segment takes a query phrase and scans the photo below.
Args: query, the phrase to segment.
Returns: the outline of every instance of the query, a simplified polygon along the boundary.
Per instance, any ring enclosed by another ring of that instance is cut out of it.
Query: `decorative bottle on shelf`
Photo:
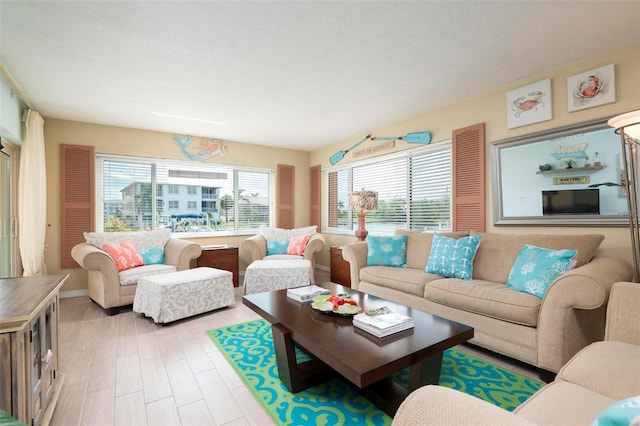
[[[599,160],[599,153],[597,152],[595,152],[595,156],[594,167],[601,167],[601,162]]]
[[[585,158],[585,162],[584,167],[587,168],[591,167],[591,165],[589,161],[589,157],[587,155]]]

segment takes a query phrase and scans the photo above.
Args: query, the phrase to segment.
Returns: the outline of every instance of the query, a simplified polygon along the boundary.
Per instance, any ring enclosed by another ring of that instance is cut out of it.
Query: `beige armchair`
[[[137,282],[140,277],[189,269],[192,261],[200,256],[202,250],[200,245],[184,240],[170,238],[164,246],[164,264],[156,264],[140,266],[119,272],[114,261],[105,251],[89,243],[80,243],[73,247],[71,254],[73,258],[88,274],[87,281],[90,298],[105,309],[110,316],[117,313],[119,307],[132,304],[134,299]],[[136,233],[126,233],[132,235]]]
[[[262,235],[258,234],[244,240],[239,247],[239,256],[246,266],[257,260],[262,260],[266,258],[276,258],[280,259],[288,257],[291,258],[295,257],[305,259],[311,261],[312,272],[315,267],[315,258],[316,254],[322,252],[325,247],[325,239],[323,235],[319,233],[314,233],[310,238],[306,246],[303,256],[283,255],[279,255],[267,256],[267,244],[266,240]]]
[[[593,343],[580,351],[562,367],[555,380],[542,388],[521,405],[512,413],[465,393],[439,386],[425,386],[411,393],[401,405],[393,420],[394,426],[455,424],[460,425],[478,425],[482,424],[501,425],[588,425],[603,411],[617,401],[640,395],[640,320],[640,283],[618,282],[613,285],[607,310],[605,340]]]

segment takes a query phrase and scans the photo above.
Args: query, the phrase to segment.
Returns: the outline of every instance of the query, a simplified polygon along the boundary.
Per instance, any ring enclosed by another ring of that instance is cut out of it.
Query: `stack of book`
[[[391,312],[383,313],[377,313],[369,311],[371,312],[362,313],[355,315],[353,319],[353,326],[372,334],[377,337],[385,337],[414,328],[414,322],[411,317],[401,314]]]
[[[305,302],[312,301],[316,296],[324,294],[330,294],[330,290],[314,285],[307,286],[289,289],[287,291],[287,296],[290,298],[299,302]]]

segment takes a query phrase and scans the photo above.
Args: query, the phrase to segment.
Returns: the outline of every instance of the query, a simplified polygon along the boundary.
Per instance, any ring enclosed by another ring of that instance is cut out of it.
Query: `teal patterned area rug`
[[[287,425],[391,425],[391,418],[358,393],[357,388],[344,379],[334,378],[324,383],[294,394],[288,391],[279,379],[276,365],[270,324],[263,319],[207,331],[209,336],[276,424]],[[502,368],[454,349],[450,349],[444,352],[441,372],[440,385],[456,389],[477,397],[510,411],[516,408],[541,387],[543,383]],[[403,370],[393,377],[400,384],[407,383],[408,370]],[[303,351],[297,351],[297,361],[301,362],[309,358]]]

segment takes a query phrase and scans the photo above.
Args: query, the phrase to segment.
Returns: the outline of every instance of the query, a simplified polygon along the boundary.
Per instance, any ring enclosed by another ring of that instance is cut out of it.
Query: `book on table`
[[[378,337],[384,337],[410,329],[414,327],[414,322],[412,318],[402,314],[391,312],[370,314],[370,312],[356,314],[353,319],[353,326],[368,332]]]
[[[330,294],[330,291],[328,289],[315,285],[310,285],[301,287],[293,288],[287,290],[287,296],[299,302],[303,302],[312,301],[314,297],[324,294]]]

